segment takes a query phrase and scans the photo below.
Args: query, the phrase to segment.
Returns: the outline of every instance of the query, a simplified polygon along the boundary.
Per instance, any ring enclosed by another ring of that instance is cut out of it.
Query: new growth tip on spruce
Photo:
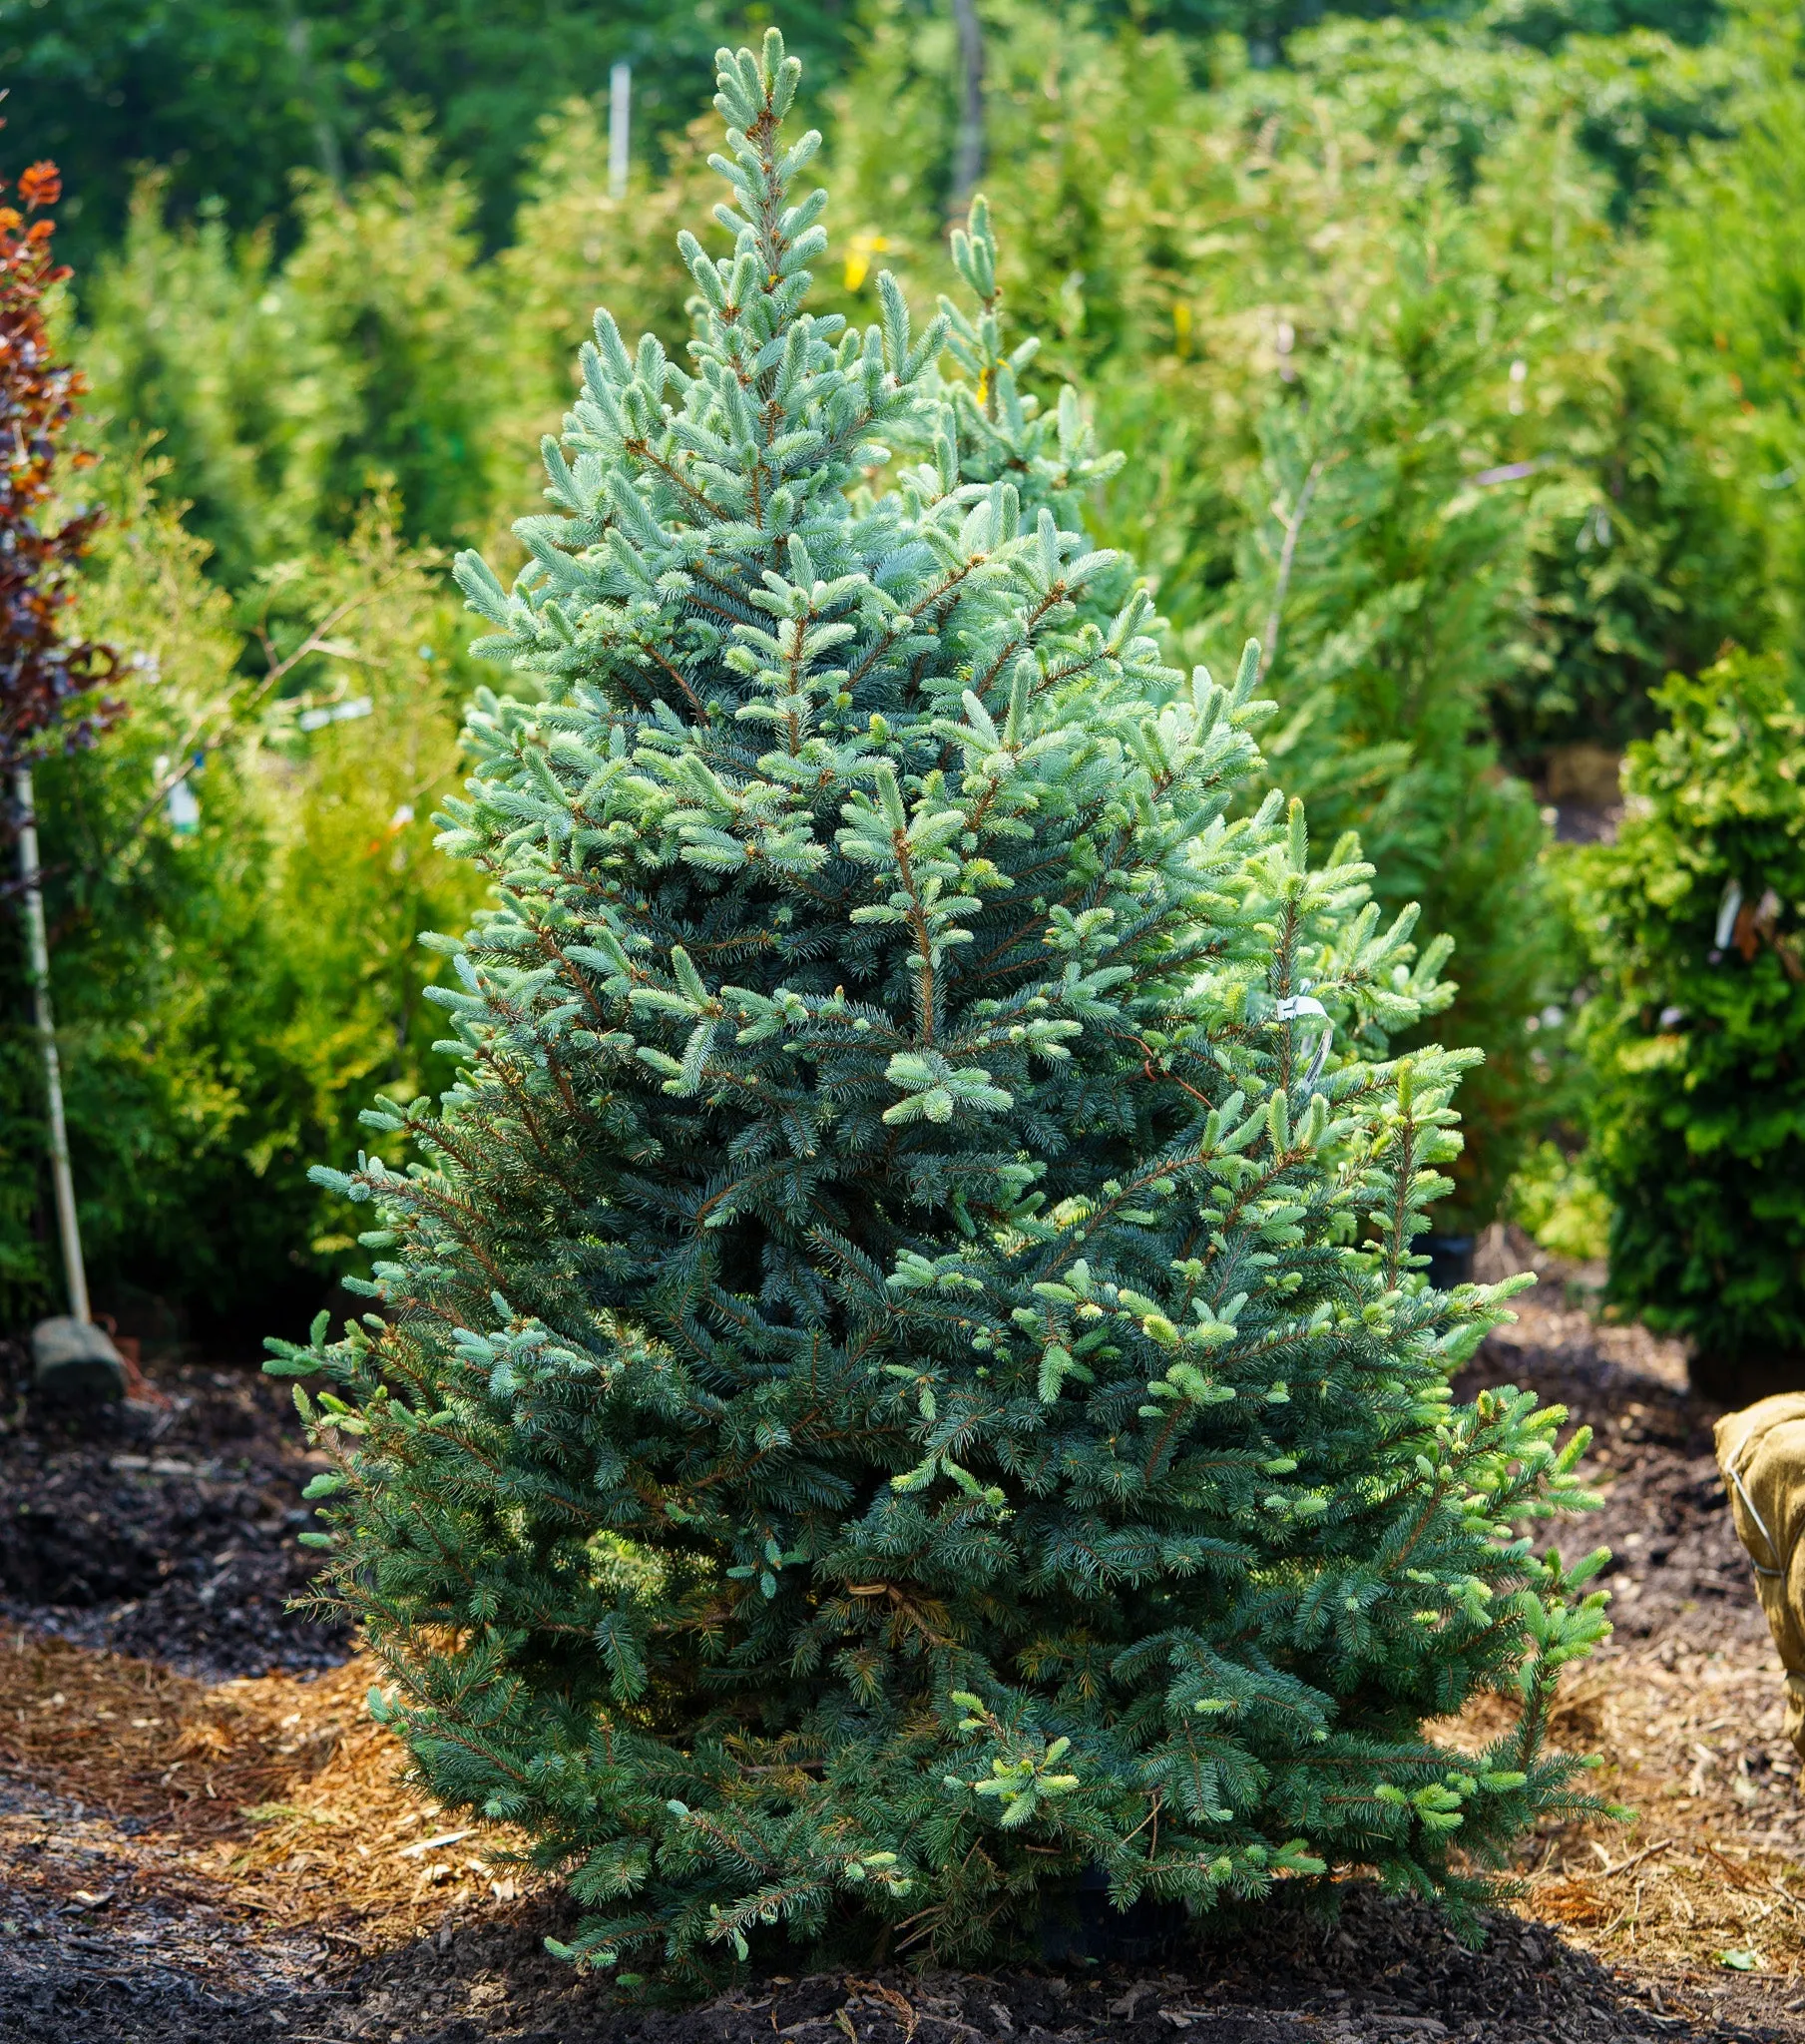
[[[413,1138],[419,1163],[319,1176],[373,1211],[377,1313],[276,1355],[335,1470],[319,1478],[326,1583],[363,1625],[390,1678],[373,1699],[440,1801],[518,1826],[588,1911],[566,1953],[635,1975],[701,1981],[773,1938],[956,1959],[1029,1948],[1081,1875],[1203,1911],[1352,1864],[1459,1902],[1537,1813],[1582,1802],[1543,1739],[1559,1668],[1604,1635],[1600,1598],[1521,1532],[1581,1495],[1561,1413],[1508,1390],[1456,1409],[1447,1380],[1502,1312],[1502,1289],[1429,1290],[1410,1246],[1458,1142],[1450,1097],[1471,1055],[1431,1047],[1394,1061],[1386,1039],[1446,1001],[1441,944],[1415,954],[1409,913],[1382,929],[1353,841],[1313,868],[1300,807],[1236,801],[1257,766],[1256,648],[1229,685],[1171,671],[1133,564],[1089,542],[1079,507],[1107,473],[1070,389],[1049,414],[1021,386],[1035,344],[1005,345],[992,231],[981,200],[954,250],[970,297],[918,331],[892,277],[865,331],[807,310],[826,198],[796,187],[819,137],[783,135],[799,72],[775,33],[718,63],[729,254],[679,243],[696,288],[687,366],[598,314],[577,403],[545,451],[552,511],[517,528],[532,559],[509,590],[469,554],[457,573],[520,697],[482,695],[468,723],[479,766],[440,842],[493,877],[496,906],[448,952],[458,1083],[439,1104],[381,1102],[368,1123]],[[1518,1700],[1516,1725],[1479,1756],[1438,1746],[1421,1728],[1486,1689]]]

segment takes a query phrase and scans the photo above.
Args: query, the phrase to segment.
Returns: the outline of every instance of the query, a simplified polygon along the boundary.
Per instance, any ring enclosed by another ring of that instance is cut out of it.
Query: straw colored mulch
[[[147,1663],[17,1634],[0,1637],[0,1791],[11,1780],[76,1800],[89,1818],[66,1854],[47,1851],[44,1815],[0,1810],[0,1886],[41,1890],[68,1909],[157,1903],[320,1940],[346,1961],[516,1897],[527,1883],[507,1856],[514,1839],[445,1815],[405,1786],[398,1744],[369,1720],[363,1702],[374,1671],[365,1658],[314,1679],[272,1676],[208,1687]],[[1711,1653],[1663,1647],[1613,1655],[1580,1674],[1558,1715],[1558,1743],[1605,1757],[1592,1785],[1637,1810],[1633,1825],[1563,1826],[1536,1840],[1519,1909],[1619,1968],[1685,1988],[1757,1976],[1780,2004],[1805,1989],[1805,1809],[1798,1794],[1799,1763],[1782,1738],[1778,1662],[1740,1638]],[[1464,1723],[1474,1739],[1496,1730],[1495,1705]]]
[[[129,1820],[75,1825],[69,1845],[31,1804],[8,1812],[0,1794],[0,1886],[50,1893],[70,1909],[111,1907],[116,1918],[130,1903],[202,1908],[275,1930],[305,1931],[350,1955],[409,1936],[453,1910],[511,1900],[522,1890],[521,1872],[504,1862],[511,1838],[446,1816],[403,1784],[400,1746],[369,1719],[363,1703],[375,1671],[365,1658],[311,1679],[277,1675],[208,1686],[145,1662],[21,1634],[0,1635],[0,1792],[12,1782],[76,1800],[84,1816]]]
[[[1586,1782],[1601,1796],[1635,1811],[1629,1825],[1599,1822],[1550,1827],[1527,1854],[1519,1913],[1558,1927],[1567,1939],[1625,1971],[1698,1986],[1739,1976],[1764,1978],[1786,1999],[1793,1983],[1805,1988],[1805,1810],[1798,1791],[1800,1763],[1782,1736],[1781,1671],[1776,1657],[1741,1634],[1714,1651],[1685,1650],[1672,1643],[1634,1653],[1616,1653],[1577,1674],[1555,1717],[1554,1742],[1570,1752],[1600,1755],[1603,1765]],[[1491,1700],[1459,1726],[1476,1742],[1500,1729],[1503,1707]]]

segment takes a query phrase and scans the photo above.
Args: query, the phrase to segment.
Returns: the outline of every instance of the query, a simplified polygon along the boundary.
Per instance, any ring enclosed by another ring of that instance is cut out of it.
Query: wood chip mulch
[[[1562,1546],[1612,1545],[1617,1638],[1569,1688],[1557,1729],[1561,1744],[1604,1756],[1596,1786],[1637,1810],[1634,1824],[1552,1827],[1524,1846],[1521,1899],[1495,1915],[1484,1950],[1465,1951],[1433,1913],[1348,1883],[1338,1923],[1276,1908],[1253,1931],[1210,1933],[1168,1965],[923,1976],[895,1970],[759,1978],[697,2009],[630,2009],[543,1952],[543,1938],[569,1927],[570,1907],[509,1857],[515,1841],[444,1813],[405,1785],[399,1749],[365,1715],[368,1662],[204,1679],[236,1635],[184,1634],[194,1675],[17,1622],[0,1632],[0,2037],[40,2044],[747,2044],[776,2037],[808,2044],[1577,2044],[1659,2037],[1805,2041],[1805,1821],[1797,1760],[1781,1737],[1780,1678],[1710,1466],[1709,1408],[1687,1394],[1679,1355],[1635,1328],[1606,1328],[1555,1298],[1488,1343],[1468,1382],[1525,1382],[1599,1426],[1599,1523],[1558,1533]],[[1493,1703],[1456,1733],[1484,1737]],[[266,1638],[248,1645],[249,1666],[272,1661]]]

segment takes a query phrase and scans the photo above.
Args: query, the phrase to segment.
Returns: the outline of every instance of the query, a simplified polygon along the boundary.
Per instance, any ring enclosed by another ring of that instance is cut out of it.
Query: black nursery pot
[[[1459,1284],[1473,1281],[1475,1239],[1470,1236],[1431,1235],[1423,1239],[1421,1252],[1429,1257],[1428,1278],[1434,1288],[1449,1291]]]
[[[1149,1963],[1171,1952],[1185,1933],[1191,1919],[1182,1903],[1159,1901],[1143,1896],[1125,1911],[1111,1905],[1107,1870],[1097,1865],[1085,1869],[1070,1888],[1048,1898],[1043,1910],[1040,1935],[1042,1960],[1055,1964],[1083,1961],[1131,1965]]]

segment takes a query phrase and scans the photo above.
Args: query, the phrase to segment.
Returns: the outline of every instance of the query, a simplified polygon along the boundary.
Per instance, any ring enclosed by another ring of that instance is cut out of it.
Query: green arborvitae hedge
[[[1600,991],[1582,1012],[1596,1088],[1592,1110],[1595,1171],[1616,1205],[1610,1236],[1611,1294],[1654,1326],[1692,1337],[1705,1376],[1732,1390],[1787,1372],[1805,1384],[1805,710],[1780,658],[1734,653],[1696,678],[1673,676],[1655,697],[1669,724],[1655,739],[1631,748],[1625,773],[1627,812],[1616,843],[1581,855],[1575,875],[1579,923],[1592,948]]]
[[[791,196],[816,140],[780,138],[797,73],[772,33],[761,57],[721,54],[730,256],[681,243],[698,294],[688,369],[599,317],[577,404],[546,454],[554,512],[520,528],[533,559],[510,592],[467,556],[461,581],[528,693],[472,713],[479,768],[443,839],[494,877],[498,905],[453,953],[460,1082],[441,1104],[371,1117],[418,1140],[421,1164],[330,1179],[376,1211],[380,1314],[272,1365],[332,1385],[303,1404],[340,1466],[321,1480],[329,1574],[392,1678],[377,1699],[438,1798],[522,1826],[589,1909],[575,1952],[697,1978],[773,1924],[808,1942],[898,1925],[902,1946],[952,1958],[1035,1938],[1050,1893],[1101,1865],[1120,1903],[1146,1892],[1204,1908],[1358,1862],[1410,1888],[1471,1896],[1450,1848],[1483,1865],[1541,1810],[1572,1805],[1570,1762],[1542,1750],[1557,1670],[1604,1632],[1599,1599],[1517,1536],[1522,1523],[1576,1497],[1578,1440],[1517,1392],[1454,1408],[1447,1378],[1499,1314],[1500,1292],[1427,1290],[1409,1244],[1446,1181],[1460,1052],[1388,1059],[1385,1038],[1443,1002],[1438,946],[1413,959],[1409,913],[1382,929],[1353,843],[1313,871],[1300,807],[1234,805],[1257,765],[1252,657],[1231,687],[1170,672],[1130,564],[1087,541],[1076,504],[1102,464],[1071,397],[1038,414],[1000,340],[992,240],[981,204],[957,256],[977,303],[915,336],[895,285],[864,334],[806,312],[824,198]],[[1421,1727],[1490,1688],[1520,1702],[1516,1724],[1478,1758],[1439,1747]]]

